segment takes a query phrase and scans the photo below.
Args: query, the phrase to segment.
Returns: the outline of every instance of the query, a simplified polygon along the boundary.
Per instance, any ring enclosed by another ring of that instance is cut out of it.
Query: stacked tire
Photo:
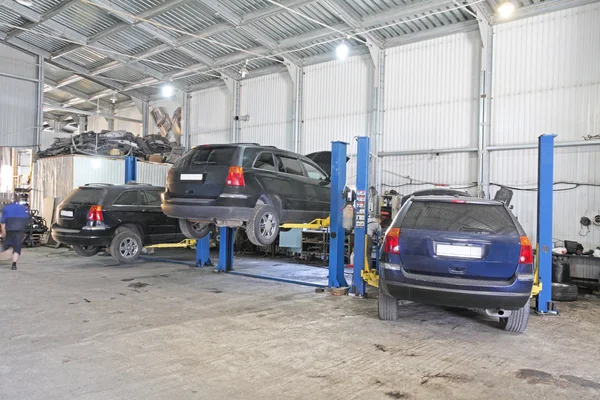
[[[578,296],[578,289],[576,285],[570,283],[570,264],[564,261],[554,260],[552,264],[552,300],[559,301],[576,301]]]

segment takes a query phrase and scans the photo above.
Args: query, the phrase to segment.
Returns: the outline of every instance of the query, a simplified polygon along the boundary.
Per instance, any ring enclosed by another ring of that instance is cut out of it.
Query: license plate
[[[440,244],[436,244],[436,255],[446,257],[466,258],[479,259],[482,257],[482,248],[477,246],[463,246]]]
[[[203,174],[181,174],[180,176],[180,180],[185,181],[199,181],[203,180]]]
[[[66,217],[73,217],[74,215],[73,211],[62,210],[60,213],[61,216]]]

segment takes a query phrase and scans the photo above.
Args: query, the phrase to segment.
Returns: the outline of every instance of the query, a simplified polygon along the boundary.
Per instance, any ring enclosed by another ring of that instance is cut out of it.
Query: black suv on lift
[[[218,226],[237,227],[245,225],[248,237],[253,244],[263,246],[273,244],[279,232],[279,225],[286,223],[306,223],[318,218],[325,218],[329,215],[330,199],[330,178],[317,164],[307,157],[273,147],[250,144],[229,144],[225,145],[206,145],[195,147],[178,161],[168,173],[166,190],[162,197],[162,210],[166,215],[179,219],[182,232],[191,238],[201,238],[207,235],[213,223]]]
[[[109,248],[112,256],[121,262],[128,263],[136,261],[145,245],[179,242],[185,238],[179,229],[177,221],[164,215],[161,209],[160,195],[165,189],[148,185],[124,185],[90,184],[73,190],[56,208],[56,223],[52,225],[52,236],[57,242],[72,246],[78,255],[87,257],[95,255],[103,248]]]

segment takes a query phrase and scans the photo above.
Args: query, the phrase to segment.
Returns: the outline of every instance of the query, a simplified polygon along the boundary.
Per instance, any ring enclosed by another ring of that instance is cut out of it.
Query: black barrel
[[[560,261],[552,261],[552,282],[559,283],[570,283],[570,265],[568,262]]]

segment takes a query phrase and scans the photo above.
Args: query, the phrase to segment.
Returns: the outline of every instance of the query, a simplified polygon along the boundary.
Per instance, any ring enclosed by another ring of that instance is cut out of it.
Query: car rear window
[[[206,165],[206,164],[222,166],[227,166],[231,165],[231,161],[237,147],[201,147],[192,150],[182,157],[175,165],[176,167],[200,165]]]
[[[500,205],[424,201],[416,201],[411,204],[401,225],[401,229],[412,229],[453,232],[511,235],[518,236],[518,231],[511,217],[506,209]]]
[[[99,204],[101,199],[103,195],[104,190],[99,188],[77,188],[67,196],[64,201],[65,204],[73,204],[90,205]]]

